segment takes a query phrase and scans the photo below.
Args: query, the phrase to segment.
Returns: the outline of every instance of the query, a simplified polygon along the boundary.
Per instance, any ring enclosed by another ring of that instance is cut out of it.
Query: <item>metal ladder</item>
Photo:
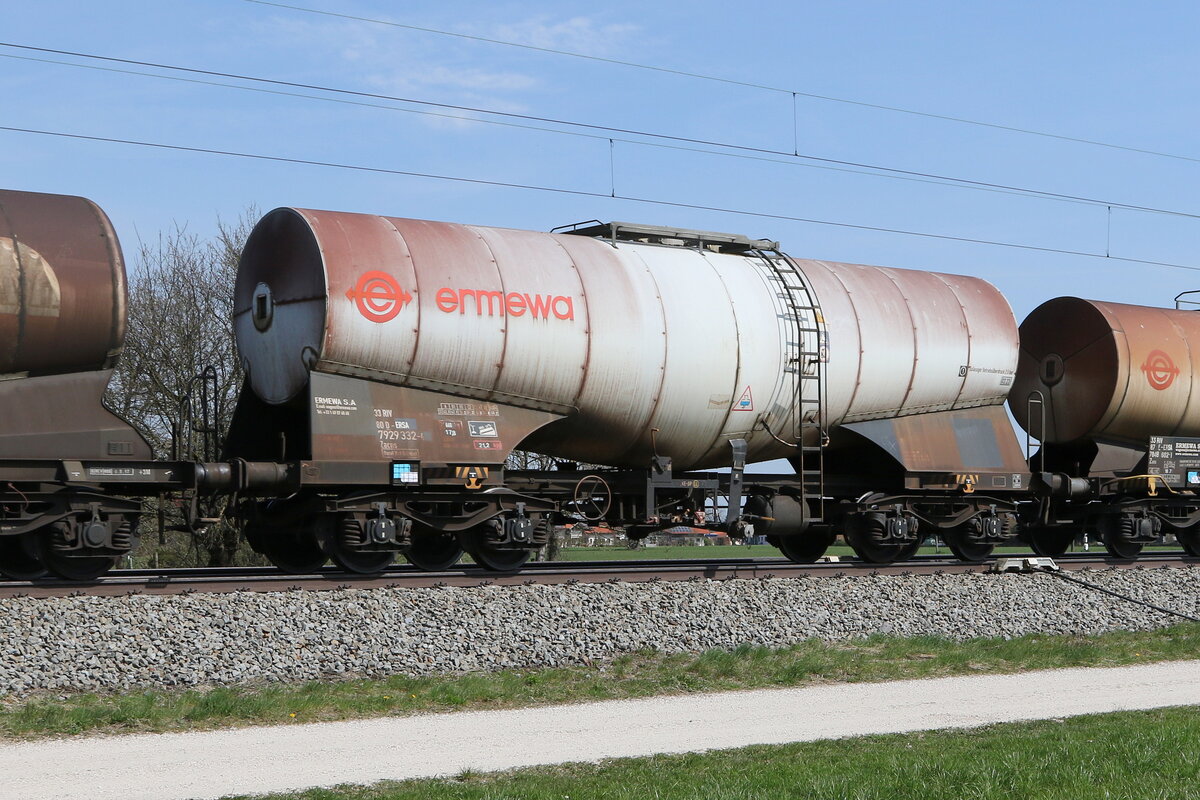
[[[791,259],[777,249],[756,248],[749,251],[768,267],[767,278],[778,285],[786,322],[784,349],[784,372],[792,375],[792,400],[795,411],[790,431],[786,432],[800,453],[801,499],[806,502],[814,515],[811,522],[824,521],[824,446],[827,440],[827,410],[826,383],[824,379],[826,332],[822,311],[803,274]],[[815,349],[806,349],[806,335],[809,341],[815,342]],[[806,438],[815,440],[817,444],[805,444]]]

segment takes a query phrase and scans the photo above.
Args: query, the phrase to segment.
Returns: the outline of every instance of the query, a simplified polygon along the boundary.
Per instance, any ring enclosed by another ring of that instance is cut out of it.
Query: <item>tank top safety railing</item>
[[[1197,307],[1200,307],[1200,300],[1190,299],[1186,300],[1182,298],[1200,294],[1200,290],[1188,290],[1180,293],[1174,297],[1175,310],[1185,310],[1185,307],[1191,307],[1186,310],[1198,310]]]

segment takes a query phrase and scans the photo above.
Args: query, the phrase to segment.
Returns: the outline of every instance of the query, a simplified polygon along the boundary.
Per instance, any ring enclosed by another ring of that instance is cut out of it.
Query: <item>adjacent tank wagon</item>
[[[1021,356],[1010,404],[1015,419],[1042,446],[1033,459],[1045,498],[1027,508],[1026,536],[1043,552],[1057,555],[1084,531],[1098,533],[1112,554],[1128,558],[1170,532],[1192,553],[1200,556],[1200,505],[1193,494],[1200,482],[1200,404],[1200,317],[1196,312],[1063,297],[1050,300],[1032,311],[1021,326]]]
[[[38,577],[49,569],[66,578],[86,578],[103,571],[134,546],[140,503],[102,490],[97,483],[119,484],[123,495],[130,489],[124,475],[128,462],[150,460],[150,447],[132,427],[102,406],[102,397],[123,344],[126,324],[126,283],[121,249],[109,219],[100,208],[85,198],[14,191],[0,191],[0,487],[0,572],[15,577]]]

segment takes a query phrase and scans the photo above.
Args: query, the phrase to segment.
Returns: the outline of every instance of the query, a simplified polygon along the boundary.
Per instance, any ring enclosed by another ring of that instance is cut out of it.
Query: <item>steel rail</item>
[[[855,560],[797,564],[782,558],[746,558],[569,562],[532,562],[516,573],[496,573],[469,564],[438,572],[426,572],[407,565],[397,565],[369,577],[326,568],[307,575],[286,575],[272,567],[115,570],[92,582],[71,582],[48,578],[31,581],[0,581],[0,598],[145,595],[247,592],[311,591],[354,589],[502,586],[513,585],[675,581],[825,577],[858,577],[878,575],[986,573],[996,558],[980,563],[963,563],[950,556],[933,555],[892,564],[873,564]],[[1062,569],[1072,571],[1099,568],[1151,568],[1200,566],[1200,560],[1180,552],[1151,553],[1133,561],[1113,559],[1105,553],[1071,553],[1054,559]],[[999,558],[1026,558],[1033,554],[1007,554]]]

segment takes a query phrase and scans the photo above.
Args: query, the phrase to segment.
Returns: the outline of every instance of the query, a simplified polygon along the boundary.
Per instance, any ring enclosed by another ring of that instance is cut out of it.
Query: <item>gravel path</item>
[[[43,692],[125,691],[148,687],[197,686],[534,667],[595,662],[644,648],[681,653],[754,644],[779,647],[812,637],[835,641],[882,632],[904,636],[934,634],[958,639],[982,636],[1016,636],[1030,632],[1092,634],[1119,629],[1151,629],[1181,620],[1044,574],[961,575],[845,577],[620,584],[373,590],[0,600],[0,698],[14,699]],[[1098,570],[1071,574],[1149,602],[1200,617],[1200,569]]]
[[[136,735],[0,745],[1,800],[111,800],[215,798],[226,794],[276,792],[317,786],[456,774],[466,769],[490,771],[535,765],[942,728],[958,728],[1010,721],[1053,718],[1092,713],[1200,704],[1200,660],[1119,668],[1058,670],[1034,673],[696,695],[505,711],[477,712],[184,734]]]

